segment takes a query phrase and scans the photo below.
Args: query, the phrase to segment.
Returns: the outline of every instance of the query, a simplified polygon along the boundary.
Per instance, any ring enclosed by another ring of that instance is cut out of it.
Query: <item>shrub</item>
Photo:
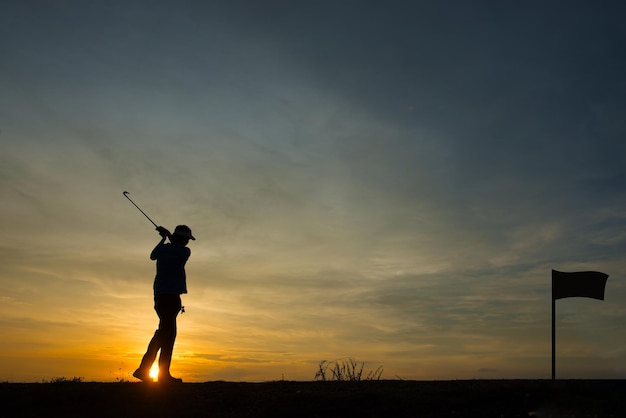
[[[62,384],[73,383],[81,383],[85,380],[84,379],[83,377],[75,377],[71,378],[61,377],[53,377],[49,382],[44,380],[43,382],[46,383]]]
[[[347,381],[354,382],[359,381],[380,380],[383,372],[383,367],[381,366],[374,370],[369,371],[364,377],[363,374],[365,362],[359,363],[351,358],[337,359],[339,360],[328,361],[324,360],[320,362],[314,380],[319,381]]]

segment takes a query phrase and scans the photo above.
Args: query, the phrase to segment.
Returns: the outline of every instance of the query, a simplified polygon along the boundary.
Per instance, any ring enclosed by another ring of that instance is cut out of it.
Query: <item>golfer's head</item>
[[[180,243],[187,244],[191,240],[195,240],[195,238],[192,234],[191,230],[188,226],[184,225],[177,225],[172,236],[175,241]]]

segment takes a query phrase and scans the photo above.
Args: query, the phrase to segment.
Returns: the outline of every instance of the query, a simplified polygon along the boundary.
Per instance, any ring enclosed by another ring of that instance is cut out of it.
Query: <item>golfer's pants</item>
[[[154,362],[160,349],[159,364],[159,375],[168,375],[177,331],[176,324],[176,319],[178,314],[181,309],[181,302],[180,295],[172,294],[161,294],[154,297],[155,303],[154,308],[159,318],[159,326],[149,344],[141,363],[140,368],[144,370],[149,370]]]

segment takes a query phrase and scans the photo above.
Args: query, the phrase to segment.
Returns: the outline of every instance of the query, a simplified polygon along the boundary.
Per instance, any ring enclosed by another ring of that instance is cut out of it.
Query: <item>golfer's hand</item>
[[[169,238],[171,237],[171,233],[165,228],[161,226],[160,226],[156,228],[156,229],[163,238]]]

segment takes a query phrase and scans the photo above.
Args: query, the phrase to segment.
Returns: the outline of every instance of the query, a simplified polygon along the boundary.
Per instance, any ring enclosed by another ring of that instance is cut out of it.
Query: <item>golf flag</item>
[[[568,273],[552,270],[552,368],[552,380],[556,380],[556,300],[559,299],[573,297],[583,297],[604,300],[605,286],[608,278],[607,274],[593,271],[573,272]]]
[[[553,299],[557,299],[573,297],[586,297],[595,299],[604,300],[605,287],[608,275],[604,273],[592,271],[574,272],[568,273],[552,270],[552,291]]]

